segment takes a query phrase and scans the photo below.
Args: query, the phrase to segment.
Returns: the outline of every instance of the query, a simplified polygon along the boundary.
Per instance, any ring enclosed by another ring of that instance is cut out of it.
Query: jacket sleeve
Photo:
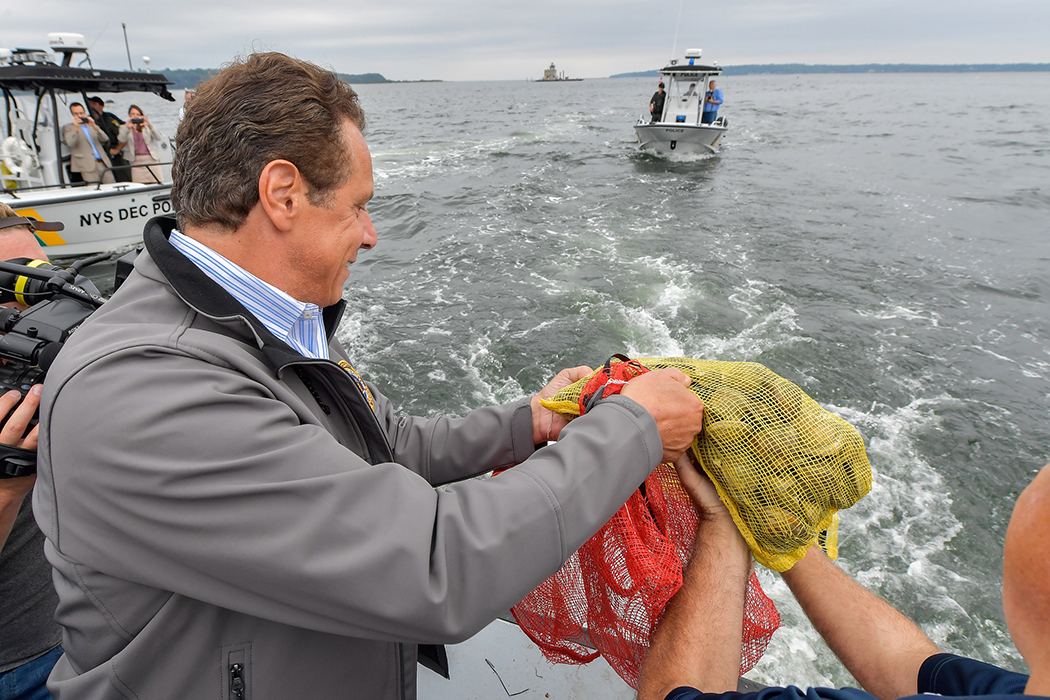
[[[605,402],[563,430],[562,439],[500,476],[435,488],[418,474],[396,463],[369,465],[337,442],[334,437],[244,373],[215,363],[212,357],[165,347],[112,352],[45,391],[36,517],[60,557],[103,574],[277,622],[336,634],[400,641],[457,641],[467,638],[538,585],[610,517],[661,460],[662,450],[654,419],[637,404],[620,396]]]
[[[128,158],[129,154],[127,152],[131,139],[127,124],[121,124],[118,130],[117,143],[112,145],[114,147],[121,146],[121,155],[130,161],[134,159],[132,151],[130,159]]]
[[[63,127],[62,133],[63,135],[63,140],[69,148],[74,148],[78,142],[81,131],[75,124],[68,124]]]
[[[445,484],[521,463],[534,453],[535,449],[532,439],[532,413],[528,398],[507,405],[482,408],[471,412],[462,418],[397,416],[391,403],[369,382],[369,387],[376,400],[376,414],[385,430],[396,461],[419,474],[435,485]]]
[[[1029,676],[1022,674],[1008,671],[989,664],[947,653],[933,654],[923,662],[918,675],[917,683],[918,693],[929,693],[946,696],[1023,695]]]

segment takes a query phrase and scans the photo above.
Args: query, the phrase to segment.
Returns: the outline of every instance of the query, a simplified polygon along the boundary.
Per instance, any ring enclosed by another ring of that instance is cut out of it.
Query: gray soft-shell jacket
[[[333,361],[307,360],[273,336],[237,302],[172,247],[167,239],[174,220],[158,219],[146,225],[146,251],[121,289],[72,336],[49,371],[40,412],[42,429],[34,507],[54,571],[65,652],[47,683],[57,700],[107,698],[288,700],[292,698],[415,698],[416,644],[456,642],[471,636],[551,574],[612,515],[662,459],[656,422],[639,405],[621,396],[604,402],[565,429],[558,443],[535,450],[528,401],[477,410],[462,419],[399,417],[374,387],[375,411],[339,361],[346,354],[331,342]],[[463,480],[499,466],[521,464],[492,479]],[[330,340],[343,304],[324,310]]]

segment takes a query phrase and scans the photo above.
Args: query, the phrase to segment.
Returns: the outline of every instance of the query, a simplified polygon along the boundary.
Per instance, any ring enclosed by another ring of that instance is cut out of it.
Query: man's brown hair
[[[284,159],[294,164],[308,183],[311,203],[323,204],[331,192],[349,179],[351,162],[341,128],[347,119],[363,131],[366,121],[354,90],[330,71],[279,53],[256,53],[226,66],[219,74],[199,87],[195,98],[178,128],[172,171],[172,199],[180,227],[216,224],[228,230],[237,230],[259,199],[258,184],[263,167],[273,160]]]

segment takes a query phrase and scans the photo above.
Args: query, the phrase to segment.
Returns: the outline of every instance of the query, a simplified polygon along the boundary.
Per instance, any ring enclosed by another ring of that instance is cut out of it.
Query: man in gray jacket
[[[400,417],[374,386],[361,380],[333,335],[343,309],[342,286],[359,251],[377,244],[367,207],[374,184],[357,95],[331,73],[279,54],[258,54],[228,68],[204,86],[179,128],[172,194],[179,220],[152,220],[135,271],[109,302],[78,329],[49,371],[40,413],[42,429],[34,507],[54,572],[65,652],[48,681],[55,698],[214,698],[224,700],[311,698],[415,698],[416,644],[460,641],[472,635],[540,583],[612,515],[657,464],[678,457],[701,428],[702,406],[676,369],[645,374],[571,424],[538,407],[538,398],[474,411],[461,419]],[[540,394],[548,395],[587,369],[562,371]],[[508,465],[519,465],[494,479],[466,479]]]

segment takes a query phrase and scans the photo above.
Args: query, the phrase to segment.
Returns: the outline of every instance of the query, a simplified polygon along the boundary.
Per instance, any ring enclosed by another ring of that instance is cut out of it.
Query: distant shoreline
[[[1050,63],[978,64],[847,64],[849,65],[792,63],[790,64],[750,64],[730,66],[721,66],[724,75],[775,74],[871,73],[966,73],[989,72],[1043,72],[1050,71]],[[648,77],[659,77],[659,69],[647,71],[616,74],[609,78]]]
[[[790,63],[792,64],[754,64],[721,66],[723,75],[732,76],[755,74],[848,74],[871,73],[968,73],[991,72],[1050,72],[1050,63],[980,64],[851,64],[847,65]],[[165,69],[158,71],[174,83],[170,89],[195,88],[199,83],[216,75],[220,69]],[[401,80],[391,80],[378,73],[352,74],[336,73],[340,78],[351,84],[439,83],[445,81],[433,79]],[[647,71],[623,73],[608,76],[612,78],[648,78],[659,77],[659,69]]]
[[[161,73],[174,83],[170,89],[181,89],[194,88],[200,83],[211,78],[218,73],[220,69],[199,69],[165,69],[157,72]],[[415,80],[390,80],[378,73],[350,74],[336,73],[340,78],[349,84],[375,84],[398,83],[435,83],[444,81],[423,79]]]

